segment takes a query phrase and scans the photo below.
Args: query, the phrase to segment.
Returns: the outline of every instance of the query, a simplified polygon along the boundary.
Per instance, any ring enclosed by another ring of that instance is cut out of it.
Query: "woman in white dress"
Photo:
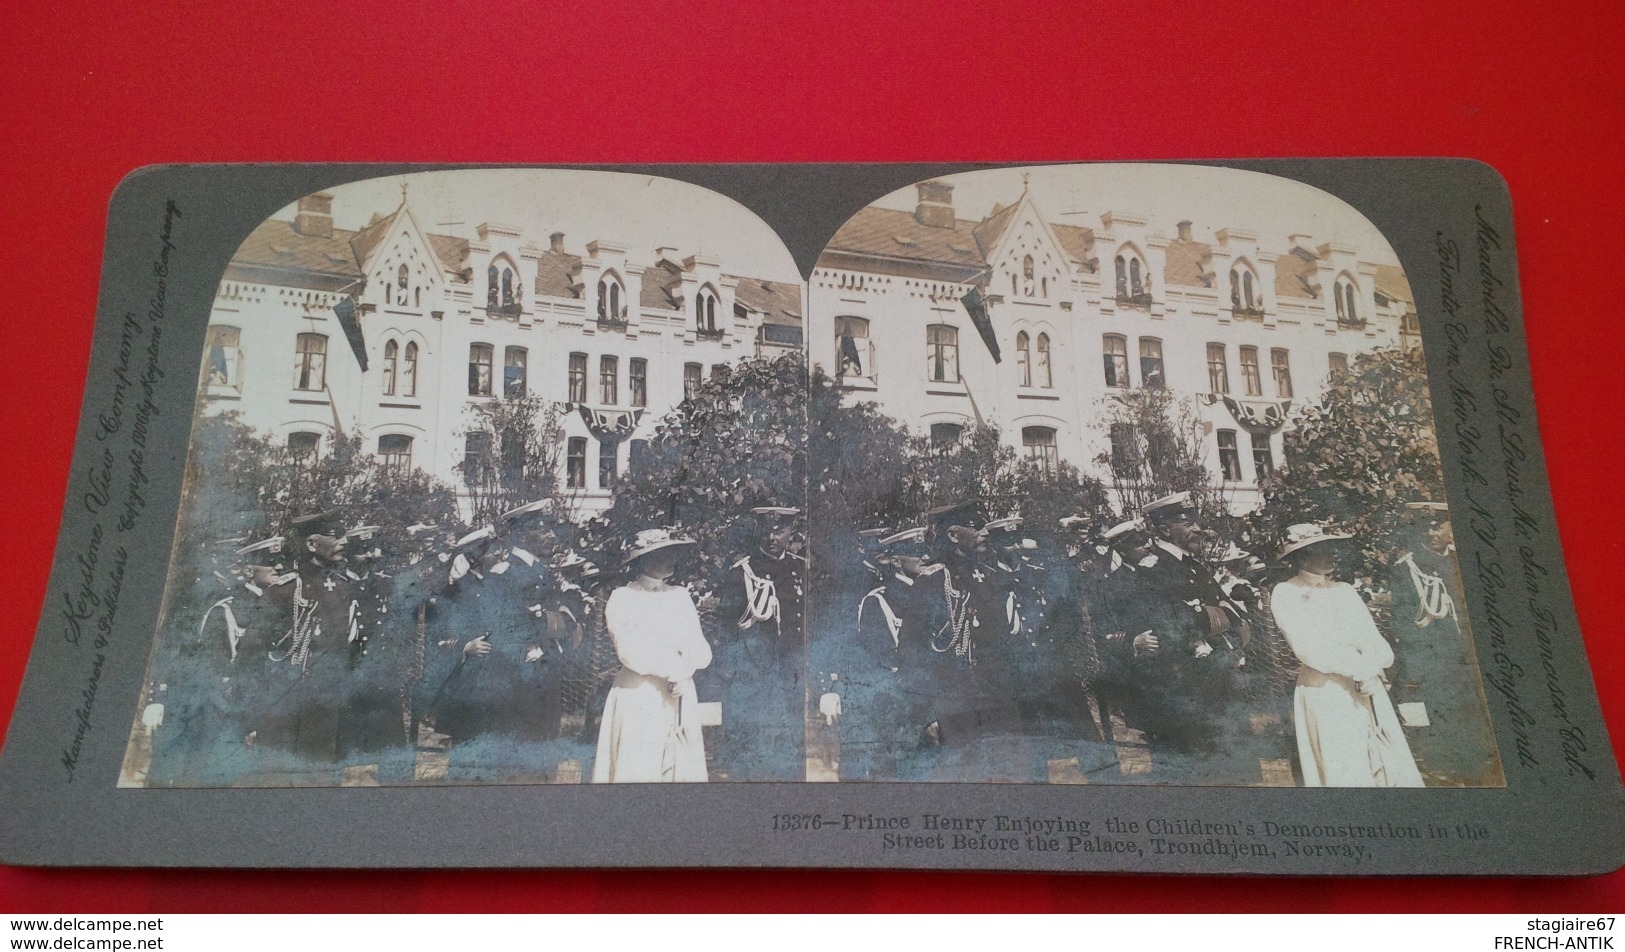
[[[1294,726],[1305,785],[1312,787],[1421,787],[1423,783],[1389,698],[1382,674],[1394,661],[1394,652],[1378,630],[1363,600],[1352,586],[1329,579],[1337,564],[1334,543],[1349,536],[1330,534],[1312,523],[1290,526],[1281,556],[1297,573],[1274,588],[1270,605],[1277,625],[1300,662],[1294,704]]]
[[[605,622],[622,666],[607,698],[600,729],[592,780],[596,783],[705,782],[708,777],[693,680],[693,673],[710,665],[713,653],[702,633],[695,603],[686,588],[666,583],[674,571],[680,546],[693,545],[661,528],[638,533],[626,557],[637,576],[611,594],[605,606]]]

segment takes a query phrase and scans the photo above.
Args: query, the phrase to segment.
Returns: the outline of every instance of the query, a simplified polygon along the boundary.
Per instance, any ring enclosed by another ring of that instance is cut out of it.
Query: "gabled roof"
[[[802,290],[800,285],[743,277],[739,277],[735,294],[736,300],[750,309],[763,313],[765,323],[771,324],[801,326],[803,322],[802,307]]]
[[[1388,298],[1414,305],[1413,293],[1402,268],[1394,265],[1377,265],[1374,282],[1376,291]]]
[[[363,265],[368,261],[372,253],[385,238],[399,213],[399,208],[397,211],[381,218],[377,217],[365,227],[355,234],[351,242],[356,261]]]
[[[1020,201],[1006,208],[996,205],[992,213],[979,224],[973,228],[972,232],[984,259],[989,255],[1010,223]]]
[[[645,269],[643,273],[639,302],[642,307],[651,307],[677,311],[682,307],[678,289],[681,283],[682,270],[670,261],[662,260],[655,265]]]
[[[359,278],[362,274],[351,247],[353,232],[335,229],[330,237],[303,235],[296,231],[290,221],[268,220],[263,222],[245,239],[231,261],[234,265],[302,272],[313,276]]]
[[[974,268],[985,266],[985,257],[973,232],[973,223],[957,219],[953,228],[921,225],[911,212],[869,206],[861,210],[846,222],[826,246],[825,252],[844,252],[861,255],[942,263]]]
[[[1092,273],[1097,271],[1099,265],[1098,258],[1094,253],[1095,240],[1092,228],[1069,225],[1051,225],[1052,230],[1066,253],[1074,260],[1081,262],[1085,271]]]
[[[538,294],[556,297],[580,297],[580,291],[578,276],[581,270],[581,256],[560,252],[550,248],[539,257],[535,290]]]
[[[469,243],[467,239],[435,234],[425,234],[432,250],[446,270],[460,271],[468,255]]]
[[[1280,255],[1276,263],[1276,293],[1278,297],[1288,297],[1302,299],[1319,298],[1318,266],[1319,256],[1316,252],[1300,247],[1295,247],[1290,252]]]
[[[1211,264],[1212,254],[1211,245],[1193,240],[1175,239],[1168,244],[1163,280],[1166,285],[1211,288],[1215,282]]]

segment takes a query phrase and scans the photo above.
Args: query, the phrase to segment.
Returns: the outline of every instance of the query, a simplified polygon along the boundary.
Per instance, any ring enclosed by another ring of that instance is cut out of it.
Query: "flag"
[[[358,362],[360,368],[364,373],[368,368],[368,361],[363,330],[357,317],[357,308],[353,297],[345,296],[335,305],[333,309]]]
[[[959,299],[973,324],[976,328],[987,347],[995,363],[1001,362],[1001,352],[981,288],[973,287]]]

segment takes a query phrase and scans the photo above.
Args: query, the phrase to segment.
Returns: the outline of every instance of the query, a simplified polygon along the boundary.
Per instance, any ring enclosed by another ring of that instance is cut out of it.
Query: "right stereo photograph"
[[[1070,165],[976,171],[921,182],[865,206],[827,244],[808,282],[808,779],[813,781],[1353,787],[1504,787],[1462,586],[1424,359],[1420,308],[1389,242],[1359,211],[1323,191],[1285,178],[1234,169],[1157,165]]]

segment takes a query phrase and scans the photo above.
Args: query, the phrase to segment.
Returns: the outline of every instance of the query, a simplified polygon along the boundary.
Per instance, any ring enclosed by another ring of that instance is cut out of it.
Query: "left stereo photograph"
[[[182,496],[155,638],[118,783],[121,787],[297,787],[804,779],[803,597],[807,395],[802,277],[774,230],[737,202],[698,186],[648,175],[572,170],[455,170],[363,180],[307,195],[263,221],[236,250],[220,279],[202,349]],[[703,634],[721,613],[754,621],[714,648]]]

